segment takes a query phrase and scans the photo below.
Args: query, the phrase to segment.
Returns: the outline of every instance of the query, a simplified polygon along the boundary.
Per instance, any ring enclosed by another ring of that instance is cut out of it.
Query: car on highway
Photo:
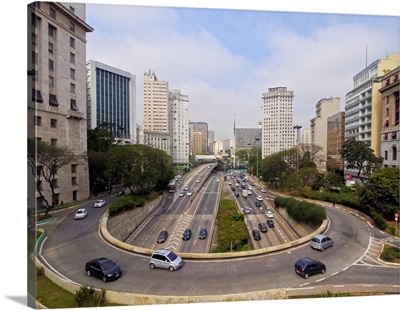
[[[321,262],[308,257],[306,257],[300,259],[296,261],[294,268],[296,273],[300,276],[306,279],[310,276],[314,275],[319,273],[324,274],[326,270],[326,266]]]
[[[231,188],[232,191],[235,191],[236,189],[233,185]]]
[[[240,197],[240,193],[237,191],[236,190],[235,195],[236,197]]]
[[[261,202],[256,200],[255,203],[256,207],[260,208],[261,206]]]
[[[93,276],[101,279],[105,282],[117,279],[122,275],[122,268],[114,261],[105,257],[97,258],[88,261],[85,265],[85,271],[88,276]]]
[[[205,228],[201,228],[199,234],[199,239],[203,239],[202,240],[206,239],[207,235],[207,229]]]
[[[253,210],[249,207],[245,207],[244,210],[246,214],[250,214]]]
[[[186,186],[185,188],[184,186],[184,191],[189,191],[190,187]]]
[[[333,246],[333,239],[323,234],[316,234],[311,240],[311,247],[318,250],[323,251],[327,248]]]
[[[260,223],[258,224],[258,228],[259,228],[261,232],[266,232],[268,231],[267,224],[265,223]]]
[[[253,190],[252,186],[248,186],[248,190]]]
[[[261,191],[262,193],[266,193],[266,189],[264,188],[262,188]]]
[[[252,195],[252,191],[251,190],[247,190],[248,195]]]
[[[106,203],[105,200],[97,200],[94,205],[95,208],[99,208],[105,206]]]
[[[252,233],[254,240],[258,241],[262,238],[261,237],[260,231],[259,231],[255,229],[251,231],[253,232]]]
[[[263,197],[259,195],[256,197],[257,200],[262,202],[263,201]]]
[[[125,191],[123,190],[121,190],[117,192],[116,195],[118,197],[124,195],[125,195]]]
[[[79,209],[78,209],[75,214],[75,219],[84,219],[87,215],[87,210],[83,208]]]
[[[192,234],[192,232],[190,228],[186,228],[182,236],[182,239],[185,240],[189,240]]]
[[[273,228],[275,227],[274,221],[270,219],[268,219],[266,223],[267,223],[268,227]]]
[[[200,180],[198,179],[197,178],[196,183],[200,183]]]
[[[188,196],[192,196],[193,192],[192,191],[188,191],[187,194]]]
[[[157,238],[157,243],[161,243],[165,242],[168,236],[168,231],[164,230],[160,232]]]
[[[274,216],[272,212],[273,211],[267,210],[265,213],[268,218],[273,218]]]
[[[185,196],[184,192],[180,192],[179,195],[179,197],[181,197]]]
[[[151,269],[158,268],[162,268],[170,270],[171,272],[179,269],[182,267],[183,263],[182,259],[177,254],[170,250],[164,249],[158,249],[152,253],[149,264]]]

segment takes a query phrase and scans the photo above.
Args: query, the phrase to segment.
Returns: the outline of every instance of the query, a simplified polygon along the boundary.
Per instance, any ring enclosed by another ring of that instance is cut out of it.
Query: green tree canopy
[[[361,192],[361,200],[383,214],[387,218],[393,219],[394,213],[399,211],[399,187],[400,181],[398,168],[390,167],[386,167],[378,170],[372,174],[370,180],[366,183]]]

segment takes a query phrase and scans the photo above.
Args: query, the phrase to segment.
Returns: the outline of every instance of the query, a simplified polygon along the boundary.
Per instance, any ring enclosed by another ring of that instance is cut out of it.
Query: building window
[[[392,148],[392,160],[395,161],[397,160],[397,148],[398,147],[394,146]]]
[[[49,76],[49,87],[54,87],[54,77],[53,76]]]
[[[50,68],[47,68],[51,71],[54,71],[54,61],[51,59],[49,59],[48,67]]]
[[[53,54],[54,50],[54,46],[53,43],[49,42],[48,45],[48,49],[49,53]]]
[[[396,132],[392,132],[391,136],[394,141],[397,137],[397,133]]]
[[[31,23],[32,27],[36,27],[37,25],[37,20],[38,20],[37,16],[33,13],[31,13]]]
[[[55,36],[55,32],[56,28],[50,24],[48,26],[48,34],[50,37],[54,37]]]
[[[51,119],[50,122],[50,127],[53,128],[57,128],[57,120],[55,119]]]
[[[59,105],[57,100],[56,95],[52,94],[49,94],[49,105],[51,106],[58,107]]]
[[[387,149],[384,153],[384,156],[385,160],[388,160],[388,153]]]
[[[55,19],[56,17],[56,12],[54,8],[50,7],[49,14],[51,18]]]
[[[38,81],[38,71],[36,70],[31,70],[31,74],[32,80],[37,81]]]
[[[75,94],[75,84],[74,83],[70,83],[70,93]]]
[[[57,144],[57,139],[53,138],[52,138],[50,142],[50,143],[52,146],[56,146]]]
[[[43,101],[44,101],[40,91],[35,89],[32,89],[32,101],[35,102],[43,103]]]
[[[75,11],[74,7],[70,6],[69,7],[70,12],[75,13]]]
[[[70,23],[70,30],[74,32],[75,30],[75,24],[71,22]]]
[[[34,45],[38,45],[38,36],[34,33],[32,33],[32,42],[30,42]]]
[[[37,64],[38,62],[38,54],[36,52],[32,51],[32,64]]]
[[[53,187],[56,188],[58,187],[58,180],[57,179],[53,179],[55,180],[51,180],[53,181],[51,182]]]
[[[386,114],[386,115],[384,116],[389,117],[389,108],[386,108],[386,112],[385,110]]]
[[[77,201],[77,195],[78,191],[74,190],[76,191],[73,191],[73,201]]]
[[[75,79],[75,69],[71,68],[70,68],[70,77],[71,79]]]
[[[77,164],[71,164],[71,173],[76,173],[77,171]]]
[[[75,39],[72,37],[70,37],[70,46],[71,48],[75,48]]]
[[[36,116],[35,114],[34,119],[34,124],[37,126],[41,126],[42,120],[41,116]]]
[[[75,54],[74,53],[70,53],[70,62],[74,64],[75,64]]]
[[[79,111],[77,105],[77,103],[75,99],[71,99],[70,104],[70,109],[75,111]]]
[[[384,124],[386,126],[384,127],[389,127],[389,120],[386,120]]]
[[[74,185],[78,185],[77,182],[77,177],[73,176],[75,177],[71,177],[71,183],[74,187]]]

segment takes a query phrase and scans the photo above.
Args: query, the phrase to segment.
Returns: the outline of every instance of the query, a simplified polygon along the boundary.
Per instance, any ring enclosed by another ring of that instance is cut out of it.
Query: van
[[[181,258],[172,251],[165,249],[159,249],[155,251],[152,253],[149,264],[151,269],[158,268],[160,268],[169,269],[171,272],[177,270],[182,267],[183,262]]]
[[[311,241],[311,247],[318,250],[322,251],[327,248],[333,246],[333,240],[329,237],[323,234],[319,234],[315,236],[314,236]]]
[[[247,198],[248,196],[248,191],[247,190],[243,190],[242,193],[242,197]]]

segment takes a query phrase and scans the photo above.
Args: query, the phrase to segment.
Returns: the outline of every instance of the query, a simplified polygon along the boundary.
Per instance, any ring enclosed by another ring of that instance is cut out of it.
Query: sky
[[[160,80],[168,81],[171,88],[179,89],[190,98],[190,117],[192,121],[207,121],[219,139],[231,138],[234,115],[238,128],[255,128],[261,117],[261,95],[271,87],[285,86],[294,91],[294,123],[307,128],[315,110],[315,105],[322,97],[339,96],[344,107],[344,96],[352,87],[352,77],[365,67],[366,46],[368,45],[368,63],[399,50],[399,11],[392,0],[366,0],[360,1],[338,0],[289,0],[271,1],[249,0],[116,0],[112,6],[87,6],[87,21],[96,31],[87,35],[87,60],[92,58],[135,74],[137,78],[137,91],[142,92],[143,73],[153,69]],[[3,118],[1,123],[2,145],[1,157],[3,178],[1,179],[3,216],[4,220],[1,226],[3,254],[0,265],[11,267],[3,269],[4,284],[1,291],[0,304],[3,309],[26,309],[26,186],[27,182],[26,159],[27,114],[26,99],[27,4],[31,1],[18,0],[7,2],[7,12],[1,20],[3,45],[1,52],[2,60]],[[359,307],[366,309],[375,309],[383,303],[398,302],[398,296],[379,296],[363,298],[334,298],[324,303],[324,309]],[[297,308],[320,309],[321,300],[246,301],[248,307],[275,307],[293,305]],[[174,305],[121,307],[125,309],[191,309],[218,308],[215,304],[180,304]],[[138,115],[143,118],[143,97],[137,95]],[[229,309],[243,309],[243,303],[229,302]],[[108,4],[112,1],[86,0],[88,4]],[[123,10],[115,11],[116,3],[124,5]],[[304,14],[304,12],[321,13],[325,14]]]
[[[339,97],[344,112],[345,95],[353,89],[353,77],[373,61],[399,51],[399,16],[299,12],[258,9],[238,9],[234,7],[189,7],[146,5],[146,1],[120,1],[121,4],[89,3],[86,8],[87,22],[95,30],[87,35],[87,58],[95,60],[129,72],[136,76],[137,123],[143,125],[143,83],[144,73],[150,70],[156,74],[158,80],[167,81],[170,89],[178,89],[189,98],[189,121],[208,123],[209,130],[214,130],[217,139],[232,139],[234,121],[237,128],[256,128],[261,120],[262,94],[274,87],[282,86],[294,92],[293,111],[293,125],[299,125],[303,128],[310,128],[310,121],[315,115],[315,106],[322,98]]]

